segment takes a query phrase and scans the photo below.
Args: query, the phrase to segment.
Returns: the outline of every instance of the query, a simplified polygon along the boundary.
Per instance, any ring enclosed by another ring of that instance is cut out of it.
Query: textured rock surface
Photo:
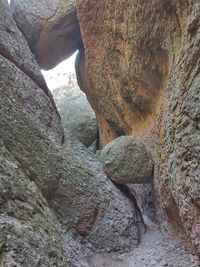
[[[142,183],[147,183],[152,179],[153,175],[153,162],[150,154],[142,143],[138,142],[137,139],[132,136],[121,136],[111,142],[105,146],[98,157],[99,159],[105,167],[106,172],[109,178],[113,181],[120,184],[124,184],[131,183],[135,184]]]
[[[147,1],[129,0],[104,0],[100,1],[88,0],[77,0],[78,16],[84,48],[80,50],[76,64],[79,84],[87,96],[96,113],[100,131],[100,143],[102,147],[115,138],[122,135],[133,135],[140,139],[152,153],[155,164],[154,184],[157,215],[165,228],[167,220],[176,232],[182,232],[191,242],[200,256],[200,141],[199,137],[200,121],[200,108],[199,104],[200,88],[200,64],[199,60],[200,46],[200,4],[198,0],[151,0]],[[44,86],[35,78],[34,69],[30,72],[31,67],[23,67],[24,62],[14,61],[23,44],[12,47],[10,55],[5,48],[5,39],[1,37],[1,41],[0,104],[0,135],[6,147],[20,164],[29,179],[34,180],[47,200],[49,206],[55,210],[57,216],[66,229],[70,226],[87,239],[96,247],[118,249],[128,246],[138,240],[138,226],[136,221],[140,219],[135,207],[108,181],[102,167],[84,147],[68,138],[62,147],[62,130],[53,103],[43,92]],[[71,29],[78,24],[72,11],[61,19],[60,13],[52,14],[60,7],[64,10],[62,2],[48,1],[46,6],[50,6],[50,17],[41,18],[39,25],[33,24],[33,40],[29,40],[29,33],[25,34],[42,67],[49,68],[71,53],[63,45],[63,41],[67,45],[72,36],[80,38],[80,34],[71,35]],[[12,5],[19,26],[24,27],[29,31],[30,22],[37,22],[41,9],[31,10],[32,14],[26,19],[24,4],[42,7],[41,2],[15,1]],[[18,35],[17,28],[15,32],[5,24],[3,31],[11,36]],[[145,245],[150,241],[147,237],[143,245],[145,257],[150,248]],[[22,7],[24,11],[21,18],[18,8]],[[3,21],[11,15],[5,16],[1,9]],[[51,48],[56,45],[57,49],[53,54]],[[155,251],[156,244],[150,252],[151,256]],[[71,27],[65,27],[71,21]],[[44,104],[44,113],[40,111]],[[54,37],[59,39],[58,45]],[[157,247],[159,251],[162,241]],[[152,265],[156,266],[153,258]],[[3,7],[6,2],[1,1]]]
[[[44,0],[40,1],[28,0],[23,1],[19,0],[12,0],[11,5],[14,17],[20,29],[26,37],[31,48],[34,53],[41,68],[45,69],[49,69],[55,66],[60,62],[74,53],[79,47],[81,43],[80,32],[76,14],[76,0],[70,0],[67,1],[63,0]]]
[[[36,184],[52,210],[61,223],[64,230],[72,229],[77,234],[83,237],[94,245],[94,247],[105,250],[114,249],[116,250],[128,247],[132,244],[137,244],[139,239],[138,223],[141,219],[134,204],[121,193],[107,178],[102,166],[86,148],[79,143],[71,145],[71,141],[67,140],[64,144],[63,132],[57,111],[50,99],[44,92],[27,74],[28,68],[24,71],[18,67],[17,63],[13,62],[12,58],[8,59],[0,54],[0,136],[6,148],[20,165],[27,177]],[[2,1],[1,12],[9,12],[9,7]],[[23,47],[28,47],[25,39],[22,46],[18,46],[19,53],[23,53]],[[7,46],[8,51],[13,49],[11,41]],[[13,23],[11,16],[8,16],[8,23]],[[30,63],[32,58],[30,55]]]
[[[25,41],[25,37],[23,35],[17,27],[15,22],[10,12],[8,5],[8,1],[2,0],[0,2],[0,51],[2,56],[3,56],[15,64],[41,88],[43,89],[46,94],[50,96],[50,93],[43,78],[39,69],[36,61]]]
[[[63,231],[61,226],[55,216],[49,208],[46,201],[35,184],[24,172],[24,171],[20,165],[11,154],[11,153],[7,151],[1,139],[0,142],[0,267],[17,266],[64,266],[75,267],[82,266],[86,267],[88,266],[84,259],[81,247],[78,242],[74,241],[70,234]]]
[[[147,226],[148,230],[142,237],[140,245],[136,248],[129,252],[121,255],[116,253],[114,254],[95,254],[90,257],[90,267],[153,267],[186,267],[190,266],[195,267],[200,267],[200,262],[197,256],[191,254],[186,252],[186,248],[171,232],[171,235],[168,234],[163,236],[159,230],[157,225],[152,223]]]
[[[129,184],[128,186],[130,189],[136,200],[143,217],[144,218],[150,219],[153,223],[154,222],[156,221],[156,217],[155,202],[155,196],[153,182],[148,182],[150,183],[142,184]]]
[[[61,116],[61,120],[66,136],[72,135],[76,139],[78,139],[82,143],[88,147],[96,140],[97,136],[97,124],[95,114],[90,105],[84,93],[79,89],[77,85],[72,85],[69,80],[68,84],[59,88],[55,88],[52,92],[56,105]]]
[[[153,0],[149,1],[135,1],[117,0],[114,5],[112,0],[95,1],[91,0],[79,0],[77,5],[79,22],[85,51],[80,51],[77,62],[77,71],[80,87],[85,91],[90,102],[96,113],[99,125],[102,146],[117,136],[125,134],[133,134],[143,141],[150,150],[153,155],[155,163],[155,189],[158,202],[157,210],[163,222],[166,218],[176,229],[182,229],[200,255],[200,207],[199,203],[200,195],[200,173],[199,104],[200,65],[199,61],[200,43],[200,23],[199,19],[200,5],[199,0],[184,1],[180,0],[176,1]]]
[[[100,247],[121,247],[125,246],[126,242],[135,242],[138,237],[136,224],[134,222],[136,219],[136,215],[133,205],[124,197],[120,193],[107,179],[102,166],[95,160],[93,155],[74,146],[65,148],[50,140],[46,133],[47,129],[43,129],[44,125],[43,121],[50,116],[47,108],[52,109],[50,103],[45,108],[40,118],[38,115],[38,109],[41,113],[40,103],[48,102],[41,90],[29,79],[12,64],[10,64],[5,58],[0,58],[1,69],[0,92],[1,96],[0,103],[0,134],[5,142],[7,148],[10,150],[20,163],[29,177],[35,181],[48,201],[49,205],[58,213],[64,225],[73,227],[80,235],[85,236],[96,245]],[[31,99],[27,100],[27,105],[22,101],[27,95]],[[9,82],[6,76],[9,75]],[[16,84],[16,77],[19,77]],[[5,89],[4,84],[6,84],[6,91]],[[32,97],[33,92],[35,97]]]

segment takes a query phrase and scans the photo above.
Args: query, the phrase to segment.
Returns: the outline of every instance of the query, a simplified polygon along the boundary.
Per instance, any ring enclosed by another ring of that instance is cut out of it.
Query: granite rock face
[[[151,153],[154,161],[154,191],[157,217],[161,224],[167,221],[177,232],[182,232],[200,255],[200,142],[199,136],[200,124],[200,73],[199,55],[200,51],[200,2],[196,0],[185,1],[181,0],[151,0],[147,1],[129,0],[104,0],[100,1],[88,0],[77,0],[77,13],[83,45],[80,49],[76,63],[76,69],[79,85],[86,95],[96,115],[99,127],[101,148],[117,137],[124,135],[133,135],[142,142]],[[22,70],[23,77],[20,82],[20,91],[5,90],[16,86],[15,74],[20,71],[18,65],[10,63],[10,58],[3,53],[1,60],[1,79],[0,132],[6,147],[15,156],[29,176],[35,181],[50,205],[58,213],[63,224],[74,228],[80,234],[87,237],[96,247],[100,239],[99,247],[121,248],[121,243],[130,244],[126,237],[134,236],[137,231],[136,222],[136,208],[113,187],[112,183],[108,181],[103,168],[84,147],[68,140],[62,145],[57,131],[51,131],[42,120],[47,121],[52,115],[39,116],[40,99],[48,100],[48,107],[54,114],[55,110],[51,101],[41,90],[35,101],[31,100],[31,112],[28,117],[23,114],[25,104],[18,105],[24,101],[24,97],[19,97],[22,88],[30,88],[30,77]],[[66,11],[66,19],[51,20],[49,16],[39,20],[35,16],[35,22],[40,21],[39,25],[32,23],[31,15],[24,19],[17,10],[25,10],[21,14],[27,13],[22,2],[13,0],[12,8],[19,27],[24,33],[42,68],[50,68],[72,52],[62,46],[62,35],[69,40],[76,30],[68,32],[67,27],[62,28],[73,18],[68,12],[71,8],[64,9],[61,3],[51,1],[52,10],[58,10],[56,4]],[[55,46],[54,36],[61,37],[54,54],[50,46]],[[75,47],[80,47],[81,42],[79,30],[77,30],[78,43]],[[31,32],[25,31],[26,25],[33,25]],[[30,9],[33,17],[40,9]],[[41,4],[30,0],[32,6]],[[68,29],[72,29],[78,23],[74,22]],[[22,86],[26,79],[29,85]],[[11,94],[14,100],[10,98],[5,94]],[[2,80],[7,75],[10,79]],[[60,140],[55,142],[55,135]],[[141,191],[139,187],[136,196]],[[29,149],[25,151],[25,144]],[[52,136],[47,135],[48,130]],[[34,96],[38,90],[34,90]],[[102,227],[106,221],[106,227]]]
[[[46,249],[56,266],[71,266],[79,266],[84,261],[82,252],[76,252],[82,249],[78,241],[70,241],[70,232],[85,244],[85,249],[89,246],[96,250],[122,250],[132,245],[138,244],[139,238],[138,222],[141,218],[136,206],[115,187],[108,179],[101,164],[96,159],[84,146],[79,143],[72,142],[64,136],[59,115],[51,98],[48,90],[45,92],[35,79],[36,74],[29,76],[30,68],[35,69],[40,79],[44,82],[37,64],[34,60],[26,42],[16,25],[10,13],[7,1],[0,0],[0,12],[7,15],[1,22],[2,29],[0,43],[10,34],[10,38],[14,42],[8,42],[6,48],[10,57],[5,56],[4,49],[0,49],[0,137],[3,148],[6,152],[5,157],[1,155],[1,162],[6,162],[1,169],[2,180],[0,184],[3,188],[0,194],[3,203],[2,210],[6,218],[2,217],[3,223],[14,230],[1,231],[3,240],[9,238],[8,232],[13,231],[4,255],[0,257],[3,265],[12,264],[12,259],[8,259],[11,255],[6,251],[15,251],[19,243],[19,252],[22,257],[22,262],[26,257],[28,263],[38,266],[32,259],[35,254],[39,258],[43,257],[44,262],[43,266],[51,266],[51,259],[46,259]],[[32,247],[26,249],[21,245],[23,240],[28,243],[31,239],[38,248],[34,254]],[[27,64],[22,69],[20,61],[21,55],[17,59],[16,54],[23,55]],[[34,215],[34,210],[40,208],[45,210],[41,213]],[[24,221],[22,227],[20,224],[22,219],[18,213],[24,212]],[[8,31],[7,25],[12,25],[12,31]],[[21,228],[21,232],[17,233],[15,227]],[[26,225],[31,228],[26,234]],[[47,242],[46,247],[41,247],[43,242]],[[36,222],[32,221],[32,216],[36,216]],[[21,44],[16,46],[18,37]],[[55,235],[56,240],[48,241]],[[24,195],[24,202],[20,200]],[[15,195],[16,186],[16,199],[13,199]],[[26,207],[21,210],[21,205]],[[47,233],[48,223],[50,228]],[[32,252],[33,255],[25,255]],[[42,233],[40,237],[37,232]],[[33,187],[28,191],[29,186]],[[11,181],[7,177],[12,177]],[[10,214],[5,213],[10,210]]]
[[[47,200],[50,206],[57,213],[65,228],[72,227],[82,236],[86,237],[96,246],[102,248],[108,248],[123,247],[132,243],[137,243],[138,235],[136,224],[137,215],[136,210],[130,201],[124,197],[108,180],[101,164],[97,162],[93,155],[83,148],[77,150],[76,146],[71,147],[67,147],[68,140],[62,145],[51,138],[51,128],[45,128],[44,123],[49,117],[50,113],[53,108],[43,92],[23,73],[12,64],[0,56],[1,75],[0,86],[1,101],[0,99],[0,113],[1,117],[0,124],[0,134],[8,150],[10,150],[23,167],[25,172],[38,186]],[[41,115],[42,106],[45,109]],[[6,76],[9,75],[9,82]],[[42,104],[47,103],[46,107]]]
[[[88,101],[85,95],[79,88],[77,84],[70,83],[70,80],[67,85],[56,88],[52,92],[56,105],[60,114],[61,118],[62,125],[65,131],[66,136],[71,136],[77,139],[87,147],[88,147],[96,140],[97,136],[97,131],[98,131],[96,119],[95,114]]]
[[[129,183],[136,184],[141,184],[146,183],[151,181],[153,177],[153,162],[150,154],[142,143],[138,142],[137,139],[132,136],[122,136],[116,139],[111,142],[105,146],[98,157],[101,162],[105,166],[106,172],[109,178],[116,183],[121,184],[125,184]]]
[[[26,37],[31,48],[36,57],[39,64],[42,69],[50,69],[71,55],[78,49],[81,44],[81,40],[79,26],[76,13],[76,0],[70,0],[67,1],[63,0],[44,0],[40,1],[28,0],[23,1],[19,0],[12,0],[11,5],[14,17],[20,29]]]
[[[101,145],[105,145],[115,138],[122,135],[133,135],[142,141],[151,152],[155,163],[155,175],[154,180],[157,203],[157,213],[161,221],[167,220],[174,228],[183,231],[195,248],[200,255],[200,207],[199,203],[200,195],[200,163],[199,114],[200,110],[199,103],[200,65],[199,61],[200,45],[200,23],[199,19],[200,5],[199,0],[186,1],[178,0],[166,1],[162,0],[136,1],[117,0],[114,4],[112,0],[95,1],[91,0],[78,0],[77,10],[84,47],[79,53],[76,65],[79,85],[86,94],[96,114],[100,131]]]
[[[137,201],[137,203],[144,219],[145,220],[151,220],[152,222],[156,222],[156,215],[155,202],[155,198],[154,185],[152,180],[151,182],[143,184],[129,184],[128,186],[131,192],[134,196]]]
[[[25,73],[29,77],[50,97],[50,93],[48,90],[47,86],[36,61],[34,56],[25,41],[25,38],[18,28],[12,16],[8,6],[8,2],[1,0],[0,3],[0,13],[1,17],[0,30],[0,47],[1,55],[3,56],[12,62]]]
[[[10,152],[6,149],[2,140],[0,140],[0,267],[17,266],[63,266],[76,267],[80,266],[88,267],[88,265],[84,258],[83,250],[80,244],[73,239],[71,233],[66,233],[51,210],[50,210],[46,201],[34,182],[26,175],[23,169]]]

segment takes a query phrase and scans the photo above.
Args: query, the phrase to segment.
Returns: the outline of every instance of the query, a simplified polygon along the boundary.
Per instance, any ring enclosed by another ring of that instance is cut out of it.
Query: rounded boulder
[[[104,147],[104,148],[101,152],[98,157],[100,161],[104,164],[106,172],[109,178],[114,182],[120,184],[132,183],[133,184],[141,184],[149,182],[153,176],[153,161],[150,152],[146,149],[145,145],[132,136],[122,136],[116,139],[115,139]]]

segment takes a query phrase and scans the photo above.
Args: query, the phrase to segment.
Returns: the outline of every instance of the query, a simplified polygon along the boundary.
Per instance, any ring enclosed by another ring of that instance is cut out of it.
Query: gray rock
[[[55,102],[61,116],[61,121],[64,129],[67,136],[71,135],[82,143],[88,147],[96,140],[97,136],[97,124],[95,114],[88,101],[85,95],[78,87],[79,85],[71,86],[69,81],[68,85],[57,88],[52,91]]]
[[[43,98],[39,98],[38,105],[39,108],[37,112],[38,120],[36,121],[40,121],[41,128],[53,139],[60,143],[62,142],[63,136],[63,130],[60,121],[60,117],[56,109],[51,93],[47,87],[44,79],[37,63],[29,47],[25,38],[18,28],[11,14],[9,6],[7,0],[0,0],[0,16],[2,20],[0,24],[0,53],[2,57],[15,65],[17,69],[21,70],[25,75],[24,83],[26,83],[28,79],[32,80],[34,85],[31,95],[27,88],[22,100],[24,106],[28,111],[28,113],[34,113],[36,108],[31,106],[31,99],[36,97],[36,94],[43,95],[44,93],[49,97]],[[12,75],[13,79],[12,81],[13,85],[17,82],[19,78],[15,71]],[[1,60],[1,69],[6,66]],[[7,85],[3,84],[1,89]],[[10,95],[10,101],[14,101],[11,97]],[[35,87],[39,88],[34,92]],[[4,78],[6,81],[6,73]]]
[[[49,110],[53,108],[43,92],[37,88],[35,84],[29,79],[12,64],[0,56],[0,66],[1,70],[0,79],[0,92],[1,96],[0,103],[0,133],[7,147],[18,160],[29,177],[34,180],[46,198],[50,206],[55,210],[66,229],[70,228],[74,228],[80,235],[85,236],[97,247],[110,249],[119,248],[123,248],[138,241],[138,233],[136,223],[136,210],[132,203],[119,192],[107,178],[102,166],[84,147],[76,146],[69,146],[67,138],[65,146],[62,146],[52,141],[48,135],[48,131],[43,130],[43,121],[48,115]],[[43,117],[39,118],[38,113],[40,107],[47,100],[48,106],[43,112]],[[22,100],[28,92],[29,100],[25,106]],[[14,76],[18,78],[18,82],[14,84]]]
[[[155,210],[155,204],[154,206],[155,200],[154,191],[154,187],[152,182],[148,182],[150,183],[140,184],[130,184],[128,185],[131,191],[137,200],[137,203],[141,212],[142,212],[143,218],[146,216],[152,221],[155,222],[156,217]]]
[[[49,96],[53,102],[50,91],[49,91],[36,61],[30,49],[25,40],[25,38],[17,26],[11,14],[9,6],[7,0],[0,0],[0,16],[1,20],[0,27],[0,51],[1,55],[8,59],[12,62],[25,73],[29,77]]]
[[[26,175],[22,167],[5,147],[0,138],[0,255],[0,267],[17,266],[29,266],[33,267],[40,266],[55,266],[78,267],[80,266],[89,267],[84,258],[83,250],[80,244],[72,238],[71,232],[66,233],[51,210],[50,210],[46,201],[34,182]]]
[[[91,242],[96,249],[109,250],[123,249],[128,247],[133,244],[138,244],[139,236],[138,225],[137,221],[141,219],[138,214],[137,209],[132,202],[123,195],[107,178],[102,166],[88,150],[81,144],[71,144],[67,139],[62,145],[62,127],[56,109],[50,99],[38,85],[26,74],[29,69],[26,69],[26,73],[22,70],[10,59],[0,55],[0,136],[6,148],[20,165],[27,177],[35,183],[61,224],[63,230],[68,232],[71,228],[78,236],[82,236],[87,242]],[[24,39],[23,45],[17,47],[17,52],[22,53],[23,47],[28,45]],[[12,50],[12,43],[8,44],[8,49]],[[0,10],[7,12],[7,6]],[[13,196],[8,194],[8,201]],[[10,23],[12,23],[12,18],[8,17]]]
[[[92,153],[96,153],[97,152],[98,144],[99,146],[98,142],[99,144],[98,139],[96,139],[88,148]]]
[[[132,136],[122,136],[107,144],[98,156],[99,160],[103,163],[106,168],[106,172],[109,178],[113,181],[119,184],[134,183],[132,184],[141,183],[145,183],[149,182],[152,178],[153,174],[153,162],[150,154],[147,150],[145,146]]]
[[[44,0],[40,1],[28,0],[20,1],[22,0],[12,0],[11,3],[13,14],[18,26],[26,37],[31,48],[36,57],[41,68],[46,69],[52,68],[75,52],[79,48],[81,41],[79,26],[76,13],[76,0]]]

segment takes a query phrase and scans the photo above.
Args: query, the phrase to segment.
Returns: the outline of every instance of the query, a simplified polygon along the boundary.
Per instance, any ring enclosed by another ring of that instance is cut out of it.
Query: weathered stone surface
[[[84,259],[83,250],[78,242],[73,239],[70,234],[64,231],[55,216],[49,208],[46,201],[35,184],[24,172],[21,166],[6,148],[0,139],[0,267],[17,266],[62,266],[77,267],[82,266],[87,267],[88,265]]]
[[[70,82],[65,86],[59,88],[55,88],[52,92],[55,102],[61,117],[61,120],[66,136],[72,135],[76,139],[78,139],[82,143],[88,147],[96,140],[97,136],[97,124],[95,114],[90,105],[84,93],[79,89],[77,85],[71,86]]]
[[[60,134],[61,126],[56,110],[50,99],[33,80],[14,63],[3,56],[0,57],[0,136],[4,143],[6,148],[13,156],[20,165],[24,172],[38,187],[46,199],[49,206],[54,212],[65,230],[72,229],[77,234],[83,237],[97,249],[108,250],[124,249],[132,244],[137,244],[139,239],[138,224],[140,217],[134,204],[128,199],[108,180],[101,164],[97,161],[92,153],[90,154],[85,147],[80,144],[71,144],[67,139],[65,144]],[[27,45],[24,39],[24,46]],[[24,47],[22,45],[19,50]]]
[[[155,198],[155,196],[153,182],[148,182],[150,183],[142,184],[129,184],[128,186],[133,194],[136,200],[140,210],[145,221],[150,219],[153,222],[157,221],[156,220]]]
[[[12,79],[12,87],[9,89],[16,93],[14,88],[18,81],[19,77],[17,76],[20,71],[14,71],[10,77],[6,74],[6,67],[7,63],[6,59],[14,64],[12,65],[17,67],[12,69],[18,69],[25,74],[24,83],[28,84],[28,80],[32,81],[33,86],[31,91],[28,90],[23,92],[23,98],[20,100],[24,110],[27,110],[30,116],[32,114],[37,114],[37,121],[40,125],[41,129],[48,134],[51,139],[61,144],[63,137],[63,130],[61,126],[59,114],[55,108],[55,105],[50,92],[47,87],[38,65],[33,56],[27,44],[26,40],[22,34],[19,30],[11,14],[8,4],[7,0],[0,0],[0,16],[2,20],[0,24],[0,54],[2,58],[0,68],[1,66],[1,77],[4,73],[4,76],[1,82],[1,90],[5,90],[9,98],[9,90],[7,87],[7,78]],[[37,106],[38,110],[36,110],[36,107],[32,106],[31,101],[38,96]],[[10,104],[16,100],[10,94]],[[38,97],[40,96],[45,94],[50,97]],[[19,95],[22,94],[19,88]],[[5,74],[3,70],[3,68],[5,70]]]
[[[86,94],[97,116],[100,132],[100,143],[102,147],[115,138],[122,135],[133,135],[140,139],[152,153],[155,164],[155,172],[154,183],[156,200],[156,211],[161,221],[168,219],[169,223],[178,231],[184,233],[192,243],[200,255],[200,183],[199,179],[200,175],[199,108],[199,88],[200,80],[199,73],[200,65],[199,61],[200,45],[200,24],[199,20],[200,4],[198,0],[185,1],[181,0],[152,0],[148,1],[128,0],[104,0],[100,1],[88,0],[78,0],[78,15],[84,47],[80,50],[76,64],[79,83],[82,89]],[[26,117],[21,112],[22,106],[17,108],[20,101],[11,105],[5,92],[5,79],[2,84],[1,121],[0,130],[6,145],[18,159],[28,175],[35,180],[52,207],[58,212],[63,223],[74,227],[80,235],[84,235],[97,247],[121,248],[123,243],[130,244],[125,235],[131,236],[134,230],[129,228],[131,221],[136,219],[128,201],[107,181],[101,165],[79,144],[74,144],[67,141],[64,147],[58,146],[49,139],[46,133],[40,131],[40,121],[33,125],[33,116]],[[61,60],[60,51],[54,56],[45,55],[42,44],[44,39],[48,39],[49,46],[53,44],[54,34],[49,34],[50,24],[46,29],[41,31],[41,37],[37,39],[35,49],[40,65],[49,68]],[[30,151],[25,151],[25,142],[22,137],[27,141]],[[63,28],[59,26],[55,36]],[[10,74],[7,68],[3,75]],[[3,104],[6,99],[7,110]],[[101,226],[107,221],[105,229]],[[81,170],[82,162],[86,167]],[[83,208],[82,202],[87,204]],[[101,242],[97,246],[98,238]],[[3,65],[7,63],[4,58]],[[7,120],[12,122],[9,126]],[[17,123],[24,126],[20,128]],[[80,202],[76,202],[78,196]],[[34,102],[30,102],[35,107]],[[99,196],[104,192],[104,196]],[[85,201],[90,198],[90,202]]]
[[[134,202],[122,193],[115,187],[106,178],[103,166],[94,159],[94,154],[89,152],[80,142],[74,142],[74,139],[68,139],[66,142],[65,147],[67,151],[71,151],[78,162],[77,166],[80,166],[80,161],[85,168],[85,172],[89,174],[82,182],[89,184],[82,185],[81,194],[90,195],[88,204],[84,199],[86,197],[79,198],[80,203],[78,203],[82,214],[87,207],[87,213],[75,224],[73,224],[75,228],[81,235],[87,233],[86,238],[88,240],[96,247],[103,251],[104,250],[108,251],[113,250],[117,251],[128,247],[128,243],[133,245],[138,244],[138,232],[142,227],[143,223],[140,212]],[[96,208],[96,214],[91,215],[90,209],[94,207]],[[88,192],[87,188],[91,187],[94,191]],[[89,233],[87,227],[90,228],[93,223],[93,227]],[[84,203],[84,206],[81,204]]]
[[[25,38],[18,28],[12,16],[8,5],[8,1],[4,0],[0,0],[0,5],[0,54],[8,59],[15,64],[41,88],[42,88],[47,95],[51,97],[51,95],[47,87],[44,79],[39,69],[36,61],[25,41]]]
[[[150,181],[153,177],[153,162],[150,153],[147,151],[145,146],[132,136],[121,136],[111,142],[105,146],[98,157],[101,162],[102,162],[106,169],[106,173],[111,180],[119,184],[124,184],[131,183],[135,184],[142,183],[146,183]]]
[[[1,96],[0,103],[0,134],[9,150],[10,150],[20,163],[29,177],[36,182],[51,207],[56,211],[65,227],[73,227],[80,235],[85,236],[96,246],[102,248],[123,248],[133,242],[137,243],[138,235],[136,224],[136,211],[131,202],[120,194],[120,192],[108,181],[101,165],[87,151],[76,150],[75,146],[65,149],[58,144],[51,141],[45,131],[43,131],[43,120],[48,114],[48,109],[46,106],[42,119],[38,115],[38,109],[41,102],[46,98],[44,93],[23,73],[12,64],[2,57],[0,59],[1,72],[0,77],[0,92]],[[31,100],[27,101],[27,105],[24,105],[23,99],[28,94]],[[49,102],[49,109],[53,108]],[[35,98],[31,97],[34,92]]]
[[[70,0],[67,1],[63,0],[44,0],[40,1],[28,0],[23,1],[19,0],[12,0],[11,3],[13,14],[18,26],[26,37],[31,48],[39,64],[42,69],[50,69],[71,55],[79,48],[81,41],[79,26],[76,13],[76,0]]]
[[[79,84],[86,94],[97,116],[102,146],[106,144],[116,137],[124,134],[129,135],[134,134],[137,138],[142,140],[151,151],[155,164],[155,190],[158,202],[157,211],[160,215],[161,220],[168,218],[171,225],[176,225],[183,230],[200,255],[200,207],[199,202],[200,192],[199,113],[199,82],[200,25],[199,18],[200,4],[198,0],[185,1],[181,0],[166,1],[162,0],[138,1],[117,0],[114,4],[112,0],[95,1],[91,0],[78,0],[77,9],[83,42],[85,50],[80,52],[77,62],[77,71]]]

